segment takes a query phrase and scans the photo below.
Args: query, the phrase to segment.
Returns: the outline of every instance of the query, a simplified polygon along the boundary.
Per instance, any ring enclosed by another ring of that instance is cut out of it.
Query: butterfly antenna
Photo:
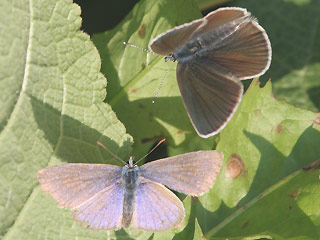
[[[159,141],[156,146],[152,148],[149,152],[137,161],[136,161],[135,165],[136,164],[140,161],[146,157],[151,153],[162,143],[167,139],[163,139]]]
[[[152,103],[155,103],[155,101],[158,96],[160,92],[160,90],[163,84],[165,79],[166,79],[168,73],[171,67],[172,66],[169,66],[163,77],[161,81],[158,89],[152,101]]]
[[[146,52],[149,53],[156,54],[151,51],[142,47],[126,42],[123,42],[124,45],[128,46],[133,47]]]
[[[97,144],[104,148],[107,152],[117,159],[121,162],[125,164],[127,164],[127,163],[112,152],[105,146],[101,143],[102,142],[97,141]]]

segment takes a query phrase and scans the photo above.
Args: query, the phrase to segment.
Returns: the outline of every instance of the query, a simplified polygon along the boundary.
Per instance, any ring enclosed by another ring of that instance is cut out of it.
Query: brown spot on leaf
[[[264,195],[265,194],[261,193],[257,196],[257,199],[261,199]]]
[[[288,207],[290,211],[293,207],[291,205],[288,206]]]
[[[314,119],[314,123],[318,125],[320,125],[320,117],[318,117]]]
[[[296,198],[298,196],[299,192],[297,190],[293,192],[288,195],[288,196],[292,198]]]
[[[242,206],[242,210],[246,210],[248,207],[248,205],[246,204]]]
[[[129,90],[131,91],[129,92],[135,93],[138,91],[134,88],[133,88]]]
[[[180,135],[184,133],[184,131],[180,129],[177,131],[177,135],[178,134]]]
[[[270,94],[272,98],[276,99],[275,98],[275,97],[272,91],[271,94]]]
[[[281,132],[283,127],[282,126],[281,124],[278,124],[276,128],[276,132],[279,133]]]
[[[245,170],[245,167],[243,162],[239,155],[238,155],[234,153],[231,156],[228,160],[227,170],[225,176],[226,174],[226,177],[236,178],[237,177]]]
[[[249,221],[245,222],[241,227],[243,229],[247,227],[249,223]]]
[[[143,23],[142,23],[139,28],[138,33],[138,34],[140,38],[144,38],[145,37],[146,29],[146,25]]]
[[[149,111],[148,118],[149,116],[149,121],[151,121],[151,123],[154,119],[153,114],[150,112]]]
[[[141,138],[141,143],[145,143],[149,142],[153,140],[152,138],[143,138],[142,140]]]
[[[309,171],[313,172],[315,170],[320,169],[320,159],[315,160],[317,161],[312,162],[303,168],[301,169],[305,171]]]
[[[146,66],[145,63],[143,63],[141,64],[142,70],[145,69]]]
[[[260,109],[256,109],[254,112],[254,114],[257,118],[260,114]]]
[[[138,106],[141,110],[142,109],[146,107],[142,104],[140,103],[139,102]]]
[[[127,15],[128,19],[129,20],[133,18],[133,15],[131,10],[130,14]]]

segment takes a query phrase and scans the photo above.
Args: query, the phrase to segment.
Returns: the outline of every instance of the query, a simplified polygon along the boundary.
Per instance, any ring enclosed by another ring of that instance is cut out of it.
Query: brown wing
[[[197,28],[197,27],[201,25],[203,19],[198,19],[186,24],[181,25],[169,30],[168,31],[161,34],[154,39],[153,39],[149,45],[149,48],[155,53],[166,56],[172,53],[180,46],[185,43],[194,32]]]
[[[154,52],[161,55],[168,55],[176,51],[176,50],[190,39],[190,37],[196,37],[206,32],[215,27],[221,26],[226,23],[242,17],[251,15],[245,9],[241,8],[236,8],[221,8],[217,10],[210,13],[203,18],[195,20],[189,23],[184,24],[171,29],[161,34],[151,41],[149,48]]]
[[[177,70],[177,78],[182,98],[188,114],[193,125],[198,134],[202,137],[210,137],[222,130],[233,115],[241,100],[243,89],[241,82],[217,66],[205,58],[193,58],[195,59],[184,63],[178,63]]]
[[[251,16],[250,15],[250,14],[247,10],[243,8],[233,7],[228,7],[224,8],[220,8],[215,11],[213,11],[206,15],[203,19],[204,21],[202,25],[194,32],[193,37],[196,37],[204,33],[209,31],[213,28],[216,28],[225,24],[246,16],[247,17]]]
[[[204,19],[204,23],[196,30],[191,38],[200,43],[205,52],[198,54],[204,57],[210,59],[211,62],[218,66],[227,73],[231,74],[235,77],[241,80],[256,77],[261,75],[269,68],[271,60],[271,45],[265,30],[258,24],[255,18],[251,17],[249,12],[241,8],[222,8],[207,15]]]
[[[213,63],[224,71],[231,74],[241,80],[261,76],[269,68],[271,61],[271,46],[267,35],[264,30],[253,18],[249,22],[245,22],[239,25],[239,29],[223,40],[222,44],[216,47],[214,47],[208,51],[205,57],[209,59]]]
[[[222,164],[223,154],[217,151],[198,151],[158,160],[145,164],[140,167],[141,173],[143,177],[152,181],[160,183],[169,187],[170,188],[183,193],[195,196],[201,195],[206,192],[212,187],[221,168]]]
[[[38,178],[41,188],[59,202],[59,207],[75,207],[88,199],[97,193],[111,185],[121,178],[121,174],[122,168],[113,165],[101,164],[64,164],[62,165],[58,165],[42,169],[38,171]]]

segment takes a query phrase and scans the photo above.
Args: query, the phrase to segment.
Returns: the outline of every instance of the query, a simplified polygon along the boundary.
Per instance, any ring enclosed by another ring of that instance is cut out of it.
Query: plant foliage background
[[[204,235],[208,239],[252,239],[263,238],[286,239],[320,239],[320,188],[319,183],[320,139],[320,2],[316,0],[227,1],[223,0],[173,1],[158,0],[124,1],[107,1],[102,5],[101,1],[79,2],[83,9],[69,0],[5,0],[0,3],[0,189],[0,239],[201,239]],[[129,229],[117,231],[89,231],[72,220],[69,209],[57,209],[57,203],[40,190],[35,173],[41,168],[55,164],[75,162],[120,164],[95,144],[99,140],[120,157],[126,159],[131,155],[139,157],[145,154],[156,142],[165,137],[166,144],[147,160],[203,149],[216,149],[224,153],[224,164],[214,187],[206,194],[197,199],[179,195],[186,207],[186,219],[180,227],[164,233],[150,233]],[[200,9],[205,13],[221,6],[238,6],[247,8],[267,31],[272,45],[273,57],[270,69],[259,79],[243,82],[248,88],[235,115],[226,128],[216,137],[205,139],[198,137],[190,123],[182,103],[175,77],[175,63],[165,63],[163,58],[121,45],[124,40],[145,47],[157,35],[171,28],[202,16]],[[152,99],[167,68],[169,72],[156,103],[152,105]]]

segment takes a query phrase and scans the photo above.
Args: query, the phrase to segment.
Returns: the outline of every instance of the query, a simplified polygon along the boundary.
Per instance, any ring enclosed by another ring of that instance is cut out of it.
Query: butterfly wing
[[[179,61],[177,68],[177,78],[182,98],[188,114],[193,125],[198,134],[202,137],[209,137],[214,135],[221,131],[232,117],[240,102],[242,97],[243,87],[240,81],[217,66],[213,63],[204,58],[196,58],[196,59],[181,63]]]
[[[161,34],[151,41],[149,48],[154,52],[161,55],[168,55],[174,52],[191,38],[196,37],[206,32],[215,27],[218,27],[226,23],[237,19],[241,17],[251,15],[245,9],[241,8],[236,8],[221,8],[217,10],[210,13],[203,18],[195,20],[189,23],[184,24],[171,29]]]
[[[198,19],[188,23],[178,26],[163,33],[154,39],[153,39],[149,45],[149,48],[155,53],[166,56],[172,53],[180,46],[186,42],[198,27],[202,24],[203,20],[204,19]]]
[[[42,169],[38,171],[38,178],[41,188],[59,202],[59,207],[75,207],[90,198],[97,193],[113,184],[120,179],[122,169],[118,166],[103,164],[66,164],[62,165],[58,165]]]
[[[265,30],[257,23],[255,19],[251,18],[251,19],[241,24],[237,30],[227,37],[219,44],[206,53],[206,58],[217,67],[219,67],[228,73],[230,73],[237,78],[241,80],[260,76],[260,75],[264,74],[269,67],[271,62],[271,45]]]
[[[154,182],[160,183],[169,187],[170,188],[183,193],[195,196],[201,195],[206,192],[212,187],[221,168],[222,164],[223,154],[217,151],[198,151],[158,160],[145,164],[140,167],[141,175],[145,178]]]
[[[207,14],[203,19],[203,24],[199,27],[197,29],[193,34],[192,37],[197,37],[213,29],[213,28],[218,29],[222,26],[225,27],[225,24],[230,23],[236,24],[239,23],[239,19],[246,17],[248,17],[251,15],[247,10],[243,8],[233,7],[227,7],[223,8],[220,8]]]
[[[124,188],[122,184],[118,181],[109,186],[101,191],[97,193],[92,197],[85,201],[83,203],[72,209],[72,214],[75,220],[79,221],[83,224],[87,224],[88,228],[92,229],[116,230],[121,228],[122,222],[123,204]]]
[[[184,208],[182,202],[170,191],[162,185],[148,180],[140,176],[140,183],[136,190],[136,197],[135,210],[133,214],[132,223],[135,228],[147,231],[164,231],[173,228],[181,223],[184,218]]]
[[[244,9],[238,8],[223,8],[209,14],[204,18],[204,22],[193,34],[190,41],[199,41],[203,48],[207,50],[204,55],[209,60],[215,65],[212,66],[218,66],[226,72],[231,74],[239,79],[246,79],[256,77],[261,75],[269,68],[271,61],[271,44],[265,31],[258,23],[255,18],[249,16],[252,15]]]

